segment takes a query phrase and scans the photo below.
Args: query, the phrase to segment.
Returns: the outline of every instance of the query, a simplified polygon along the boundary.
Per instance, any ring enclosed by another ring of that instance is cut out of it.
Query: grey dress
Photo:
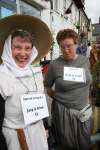
[[[91,124],[90,117],[85,121],[83,122],[81,122],[77,116],[81,110],[87,106],[89,102],[88,98],[89,96],[89,88],[91,81],[91,76],[89,70],[89,64],[88,59],[84,56],[78,56],[78,58],[76,60],[72,61],[65,60],[64,58],[60,57],[52,62],[51,63],[49,66],[49,69],[47,74],[45,78],[45,87],[47,88],[52,87],[55,83],[55,89],[52,106],[52,126],[55,139],[56,143],[62,147],[62,149],[70,148],[80,150],[88,149],[90,145]],[[86,77],[86,83],[67,81],[63,80],[63,71],[65,66],[68,67],[75,67],[84,68]]]

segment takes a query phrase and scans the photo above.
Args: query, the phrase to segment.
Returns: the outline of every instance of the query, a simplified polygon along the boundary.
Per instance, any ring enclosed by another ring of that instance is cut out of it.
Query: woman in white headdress
[[[30,93],[43,93],[43,85],[40,70],[36,70],[36,69],[31,67],[30,65],[32,62],[36,57],[38,53],[35,47],[33,47],[33,44],[31,35],[26,31],[21,30],[17,30],[12,33],[13,34],[9,36],[5,42],[2,56],[2,60],[3,62],[1,66],[0,77],[0,92],[2,96],[5,100],[6,101],[5,106],[5,114],[3,126],[3,132],[6,139],[7,145],[9,150],[21,150],[19,149],[28,150],[46,150],[48,149],[45,131],[43,125],[42,121],[37,121],[33,123],[31,120],[29,125],[24,123],[24,119],[22,107],[21,100],[20,96],[25,95],[23,94],[30,95]],[[38,80],[38,76],[40,76],[40,80]]]
[[[8,150],[48,150],[48,147],[46,133],[43,124],[42,119],[48,114],[46,106],[44,107],[41,106],[40,101],[43,101],[44,95],[43,79],[40,67],[34,67],[30,64],[35,60],[40,60],[47,52],[50,47],[51,43],[51,34],[49,30],[45,24],[37,18],[30,16],[15,15],[2,20],[0,20],[0,25],[2,30],[4,34],[0,35],[0,39],[4,39],[4,35],[5,37],[9,34],[5,41],[1,57],[2,63],[0,66],[0,101],[3,101],[3,110],[2,108],[3,113],[2,118],[2,123],[1,127],[3,131],[3,134],[5,138],[4,143],[6,140]],[[45,38],[43,39],[44,32],[46,33],[47,43],[45,43]],[[33,31],[36,38],[34,36],[34,43],[33,40],[33,36],[29,30]],[[4,101],[5,103],[5,117],[4,114]],[[38,37],[37,30],[40,34]],[[0,150],[2,146],[0,142]],[[37,49],[33,46],[36,45]],[[14,28],[18,28],[15,31]],[[40,24],[42,29],[40,29]],[[0,103],[0,108],[2,107]],[[4,115],[4,122],[3,120]],[[5,33],[4,31],[5,28]]]

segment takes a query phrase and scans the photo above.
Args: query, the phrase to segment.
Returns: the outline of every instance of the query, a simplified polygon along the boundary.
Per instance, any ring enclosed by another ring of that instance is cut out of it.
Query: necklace
[[[34,80],[35,86],[36,89],[31,91],[28,87],[23,81],[21,78],[17,78],[24,87],[26,88],[27,92],[25,93],[33,92],[37,92],[38,90],[37,83],[36,82],[35,75],[31,67],[30,68],[32,72],[32,76]]]

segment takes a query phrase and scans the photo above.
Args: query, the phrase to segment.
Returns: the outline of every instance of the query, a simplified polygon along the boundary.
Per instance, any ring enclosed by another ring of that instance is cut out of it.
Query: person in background
[[[86,56],[87,52],[87,48],[86,44],[82,44],[82,48],[81,46],[82,50],[82,55],[85,56]]]
[[[9,150],[48,150],[48,147],[46,134],[42,120],[45,112],[45,109],[43,109],[43,114],[40,115],[38,101],[40,101],[44,94],[44,89],[41,68],[35,67],[30,64],[38,57],[38,61],[43,58],[40,54],[42,51],[41,47],[46,50],[44,52],[45,54],[50,47],[51,43],[51,34],[49,30],[45,24],[40,20],[30,16],[18,15],[14,15],[8,17],[4,19],[4,22],[2,19],[2,24],[4,24],[6,19],[6,29],[5,26],[0,27],[4,29],[0,30],[5,32],[4,34],[6,39],[5,40],[2,55],[1,54],[2,63],[0,66],[0,102],[5,100],[5,114],[3,123],[2,128],[4,137],[5,137],[8,149]],[[38,42],[37,48],[41,48],[40,49],[36,50],[35,44],[37,43],[37,39],[33,38],[34,34],[36,35],[35,31],[38,30],[38,32],[39,31],[40,25],[43,31],[39,36],[40,43],[42,39],[42,45]],[[47,45],[43,44],[45,40],[49,40],[48,44]],[[34,100],[34,107],[31,105],[33,102],[32,100]],[[47,37],[43,36],[46,31]],[[0,145],[0,149],[3,150],[2,145]],[[35,28],[34,24],[34,20],[35,21],[36,26]],[[33,24],[33,27],[30,31],[30,26],[31,28]],[[21,20],[23,20],[23,25],[21,21]],[[24,25],[23,27],[24,23],[26,23],[25,26]],[[13,24],[13,26],[9,25]],[[44,28],[42,28],[43,24]],[[13,28],[17,28],[16,30]],[[48,111],[47,108],[46,111]],[[27,19],[27,24],[26,22]],[[0,37],[3,38],[5,37]],[[35,103],[36,100],[36,105]],[[36,118],[39,117],[38,119]],[[1,143],[1,138],[0,141]]]
[[[87,57],[80,55],[76,54],[76,50],[78,42],[78,35],[74,30],[70,29],[66,29],[59,31],[56,38],[60,49],[62,53],[60,57],[53,61],[51,61],[48,70],[47,74],[46,74],[44,83],[47,90],[48,95],[53,99],[52,108],[52,126],[53,134],[55,139],[56,145],[57,150],[65,150],[69,149],[78,150],[89,150],[90,146],[91,126],[91,119],[92,111],[91,107],[89,103],[89,89],[91,81],[91,75],[89,69],[89,62]],[[54,90],[52,89],[53,85],[55,85],[55,89]]]
[[[96,91],[95,87],[93,81],[94,83],[94,77],[95,79],[94,74],[94,69],[96,65],[98,62],[98,50],[96,46],[97,45],[92,45],[91,51],[90,52],[90,56],[89,60],[90,64],[90,70],[92,77],[92,81],[90,91],[91,101],[93,106],[94,106],[94,102]]]
[[[76,52],[79,56],[80,55],[86,56],[87,50],[87,48],[85,44],[79,44],[77,48],[76,47]]]
[[[96,90],[93,92],[95,92],[94,105],[94,109],[93,107],[94,113],[94,123],[93,130],[93,134],[91,138],[92,138],[92,142],[95,144],[96,142],[97,148],[99,150],[100,148],[100,118],[99,120],[100,116],[100,51],[98,51],[98,63],[94,66],[93,75],[92,73],[93,79],[93,86],[94,88],[92,89]]]
[[[43,60],[45,61],[41,61],[40,64],[41,66],[42,64],[42,72],[44,76],[45,76],[45,75],[48,71],[48,66],[50,62],[50,60]]]
[[[98,59],[98,50],[96,46],[97,45],[93,45],[90,52],[90,60],[89,58],[90,62],[90,69],[92,74],[95,66],[96,63],[97,65]]]
[[[97,109],[98,107],[98,116],[100,112],[100,51],[98,51],[98,62],[95,66],[93,72],[93,86],[95,90],[95,105]],[[98,123],[97,122],[98,126],[99,127],[96,127],[100,129],[100,124]],[[100,121],[97,119],[96,119],[96,120]],[[99,119],[99,116],[98,117]]]
[[[87,50],[86,55],[89,59],[90,57],[91,45],[89,41],[87,45]]]
[[[76,52],[78,55],[82,55],[82,47],[80,46],[82,46],[79,42],[77,49],[76,47]]]

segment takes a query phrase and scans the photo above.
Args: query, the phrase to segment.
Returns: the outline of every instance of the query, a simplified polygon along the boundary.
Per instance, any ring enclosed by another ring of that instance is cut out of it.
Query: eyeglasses
[[[69,49],[73,49],[75,45],[76,44],[71,44],[67,45],[60,45],[60,47],[62,50]]]

